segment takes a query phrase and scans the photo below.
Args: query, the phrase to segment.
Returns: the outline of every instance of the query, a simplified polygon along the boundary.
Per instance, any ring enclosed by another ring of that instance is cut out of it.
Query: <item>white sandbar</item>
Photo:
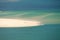
[[[37,26],[41,24],[41,23],[37,21],[31,21],[19,19],[10,19],[0,18],[0,27],[24,27]]]

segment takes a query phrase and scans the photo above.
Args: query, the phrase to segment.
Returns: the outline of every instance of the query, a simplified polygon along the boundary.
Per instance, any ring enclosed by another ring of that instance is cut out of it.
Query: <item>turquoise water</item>
[[[60,12],[56,10],[55,11],[53,10],[22,10],[18,11],[0,11],[0,18],[15,18],[19,19],[23,18],[21,19],[31,20],[35,20],[40,21],[45,24],[60,24]]]
[[[0,28],[0,40],[60,40],[60,24],[49,24],[41,26],[30,27],[29,29],[29,27],[25,28]]]
[[[60,40],[60,0],[0,0],[0,20],[2,18],[6,19],[4,18],[11,19],[19,19],[28,20],[32,20],[42,22],[40,23],[45,25],[36,26],[32,27],[27,27],[23,28],[19,27],[13,28],[1,28],[1,23],[0,26],[0,40]]]
[[[13,18],[18,19],[22,19],[26,20],[24,19],[29,20],[35,20],[41,22],[43,22],[41,23],[45,25],[43,25],[31,27],[27,27],[23,28],[19,27],[13,28],[0,28],[0,40],[60,40],[60,12],[56,11],[48,11],[34,10],[25,10],[23,11],[0,11],[0,18],[6,18],[15,19]]]
[[[12,19],[16,18],[14,19],[22,19],[31,20],[35,20],[41,22],[43,22],[41,23],[45,25],[43,25],[31,27],[19,28],[21,27],[17,28],[0,28],[0,40],[59,40],[60,38],[59,39],[60,35],[60,12],[56,11],[49,11],[35,10],[22,10],[24,11],[20,10],[22,11],[0,11],[0,18],[6,18],[10,19],[8,18]]]

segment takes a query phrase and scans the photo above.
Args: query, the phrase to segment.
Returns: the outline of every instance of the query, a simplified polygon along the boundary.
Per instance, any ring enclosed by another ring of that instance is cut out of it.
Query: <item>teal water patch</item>
[[[48,25],[38,26],[32,27],[28,28],[30,27],[26,28],[0,28],[0,40],[60,40],[60,30],[59,32],[60,28],[60,24],[46,24]]]

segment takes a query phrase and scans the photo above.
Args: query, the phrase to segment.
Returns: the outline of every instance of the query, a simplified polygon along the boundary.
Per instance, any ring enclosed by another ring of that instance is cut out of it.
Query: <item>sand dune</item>
[[[0,27],[23,27],[36,26],[41,24],[41,23],[37,21],[31,21],[19,19],[10,19],[0,18]]]

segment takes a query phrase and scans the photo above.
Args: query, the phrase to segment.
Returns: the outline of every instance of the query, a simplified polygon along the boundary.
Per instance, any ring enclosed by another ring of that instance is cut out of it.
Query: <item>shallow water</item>
[[[15,19],[13,18],[18,19],[30,20],[34,20],[42,22],[44,24],[52,24],[50,23],[55,24],[60,24],[60,11],[59,13],[56,9],[56,11],[52,10],[21,10],[19,11],[0,11],[0,18],[9,18],[7,19],[11,18],[9,19]]]

